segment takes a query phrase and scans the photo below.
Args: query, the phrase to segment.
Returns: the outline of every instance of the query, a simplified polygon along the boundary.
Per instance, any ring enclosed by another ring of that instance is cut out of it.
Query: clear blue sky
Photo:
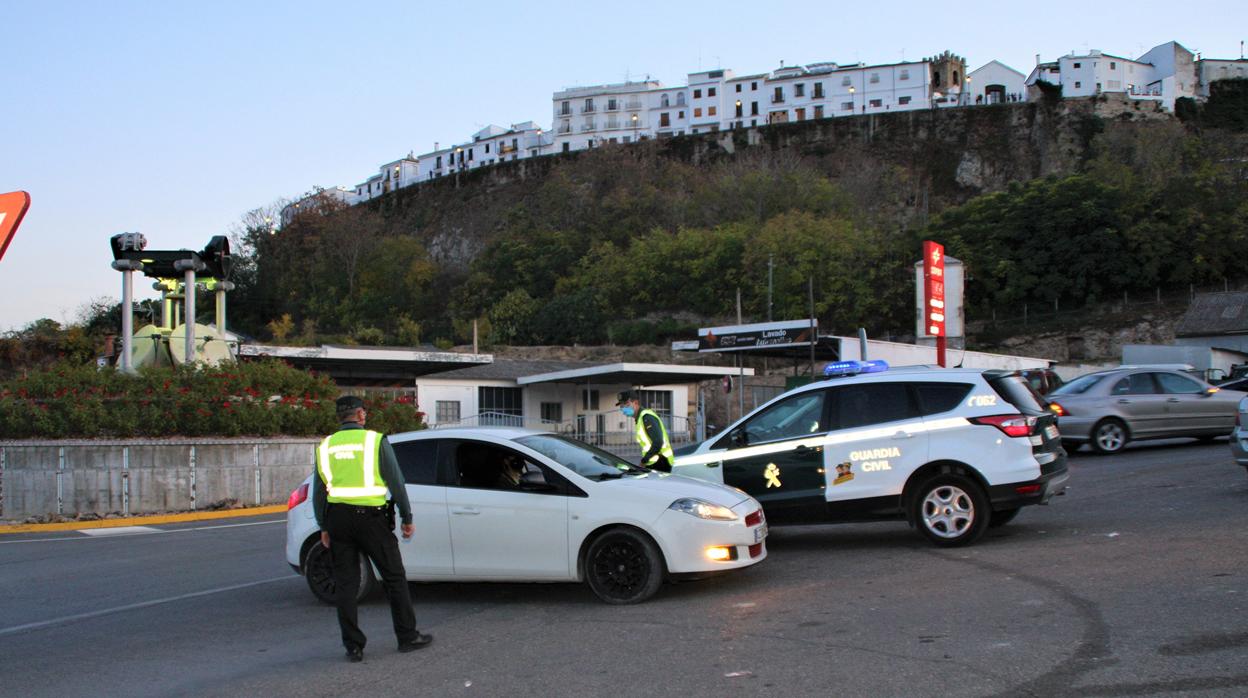
[[[995,57],[1026,74],[1038,53],[1046,59],[1089,47],[1131,57],[1172,38],[1208,57],[1237,57],[1248,32],[1248,2],[1203,2],[1198,9],[1170,2],[1102,3],[907,2],[836,4],[821,2],[682,3],[641,1],[615,3],[399,2],[8,2],[0,12],[0,191],[29,190],[33,206],[0,265],[0,332],[42,317],[71,321],[90,298],[120,295],[120,274],[111,270],[107,238],[115,232],[140,231],[156,249],[200,248],[212,235],[228,233],[244,212],[319,186],[354,185],[400,155],[466,139],[481,126],[530,120],[549,126],[552,92],[567,86],[613,82],[650,75],[670,85],[682,84],[688,71],[719,66],[745,73],[819,61],[882,63],[921,58],[948,49],[964,55],[973,69]]]

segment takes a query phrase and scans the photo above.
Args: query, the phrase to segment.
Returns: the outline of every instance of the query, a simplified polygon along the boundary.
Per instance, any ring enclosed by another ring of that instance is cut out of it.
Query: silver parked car
[[[1230,437],[1230,449],[1236,463],[1248,470],[1248,397],[1243,397],[1239,400],[1235,425]]]
[[[1120,451],[1129,441],[1179,437],[1210,439],[1228,435],[1235,423],[1237,409],[1242,393],[1225,392],[1182,371],[1143,367],[1122,367],[1081,376],[1061,386],[1046,396],[1053,411],[1058,414],[1060,432],[1070,451],[1088,442],[1100,454]]]

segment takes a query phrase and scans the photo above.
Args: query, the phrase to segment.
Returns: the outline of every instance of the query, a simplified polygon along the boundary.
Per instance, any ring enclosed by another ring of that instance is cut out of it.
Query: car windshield
[[[598,480],[618,478],[626,474],[647,474],[649,470],[629,463],[609,452],[594,447],[572,438],[550,434],[541,434],[518,439],[517,442],[534,450],[571,469],[578,474],[589,479]]]
[[[1088,374],[1074,379],[1052,391],[1050,396],[1063,395],[1082,394],[1104,379],[1107,374]]]

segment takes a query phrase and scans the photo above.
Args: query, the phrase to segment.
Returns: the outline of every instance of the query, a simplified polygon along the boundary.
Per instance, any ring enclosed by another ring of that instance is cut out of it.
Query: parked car
[[[1237,406],[1242,394],[1221,390],[1181,370],[1165,370],[1148,367],[1120,367],[1077,377],[1048,395],[1050,407],[1058,416],[1058,422],[1067,450],[1073,450],[1086,443],[1099,453],[1118,453],[1129,441],[1181,437],[1209,439],[1228,435],[1234,423]]]
[[[1244,396],[1238,403],[1236,415],[1235,425],[1230,437],[1230,450],[1237,465],[1244,467],[1248,472],[1248,396]]]
[[[939,547],[971,544],[990,527],[1009,523],[1024,505],[1042,504],[1064,489],[1068,474],[1055,416],[1016,372],[975,369],[904,368],[858,373],[851,369],[862,362],[838,362],[851,370],[782,394],[730,426],[722,435],[676,453],[673,472],[736,487],[760,501],[771,525],[826,523],[891,519],[907,521]]]
[[[767,526],[758,501],[733,488],[644,469],[570,437],[520,428],[486,427],[413,432],[390,436],[412,506],[416,535],[399,546],[409,581],[585,582],[600,599],[613,604],[641,602],[653,595],[665,579],[699,576],[748,567],[765,559]],[[306,579],[314,596],[331,603],[335,595],[328,550],[321,546],[309,494],[311,476],[293,492],[288,505],[286,559]],[[376,576],[371,564],[361,559],[361,598],[376,586]],[[518,482],[504,476],[504,462],[523,463]]]

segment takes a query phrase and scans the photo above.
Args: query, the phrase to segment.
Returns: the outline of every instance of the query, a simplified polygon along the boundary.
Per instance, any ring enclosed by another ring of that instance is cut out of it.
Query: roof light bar
[[[827,364],[824,369],[824,377],[838,377],[886,371],[889,367],[886,361],[880,360],[863,361],[847,360]]]

